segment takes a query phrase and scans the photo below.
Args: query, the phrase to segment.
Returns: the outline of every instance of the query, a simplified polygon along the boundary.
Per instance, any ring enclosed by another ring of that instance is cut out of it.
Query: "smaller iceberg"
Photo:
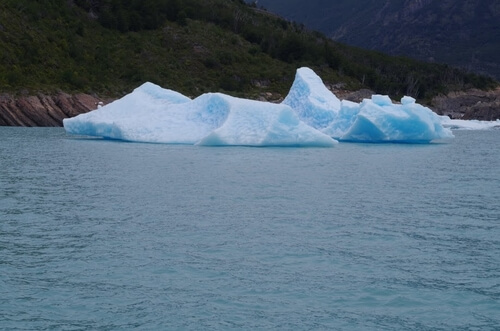
[[[394,104],[388,96],[380,95],[373,95],[370,99],[366,99],[359,104],[348,101],[340,101],[326,88],[321,79],[310,68],[299,68],[295,80],[289,93],[283,103],[291,106],[300,118],[308,124],[326,134],[340,141],[381,143],[382,142],[407,143],[427,143],[433,140],[453,138],[451,130],[442,126],[440,117],[428,108],[416,103],[412,97],[403,97],[400,104]]]
[[[365,99],[359,106],[357,114],[354,116],[352,125],[338,138],[343,141],[364,142],[389,142],[412,143],[427,143],[434,140],[442,139],[453,138],[451,130],[443,127],[441,123],[440,117],[429,109],[419,104],[415,103],[415,99],[408,97],[403,97],[400,104],[393,104],[389,96],[373,95],[371,99]],[[349,109],[352,114],[355,110]]]

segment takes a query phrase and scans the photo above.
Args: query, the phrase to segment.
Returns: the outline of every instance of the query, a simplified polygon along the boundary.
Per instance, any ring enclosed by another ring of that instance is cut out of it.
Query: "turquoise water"
[[[259,148],[227,147],[219,148],[129,143],[67,136],[62,128],[0,128],[0,329],[11,330],[183,330],[263,329],[406,330],[500,330],[500,131],[455,131],[456,139],[448,143],[425,145],[340,144],[333,148]]]

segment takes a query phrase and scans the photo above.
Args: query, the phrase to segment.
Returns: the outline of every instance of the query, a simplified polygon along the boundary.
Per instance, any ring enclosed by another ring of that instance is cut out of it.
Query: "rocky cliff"
[[[441,95],[434,98],[433,99],[430,106],[435,112],[441,115],[446,115],[451,118],[468,120],[473,119],[489,121],[500,119],[500,87],[495,90],[489,91],[483,91],[474,89],[462,92],[453,92],[446,95]]]
[[[60,92],[54,95],[47,95],[41,94],[34,96],[14,96],[7,94],[0,94],[0,126],[42,126],[47,127],[62,126],[62,119],[70,117],[96,109],[99,102],[105,101],[93,95],[83,94],[76,94],[72,95]]]

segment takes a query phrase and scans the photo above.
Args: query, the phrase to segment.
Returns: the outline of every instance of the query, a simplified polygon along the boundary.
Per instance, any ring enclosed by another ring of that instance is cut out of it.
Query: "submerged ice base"
[[[71,134],[94,136],[128,141],[215,146],[239,145],[248,146],[311,146],[330,147],[339,141],[372,142],[427,143],[433,140],[453,138],[452,132],[442,124],[443,119],[424,106],[417,104],[413,98],[404,97],[399,104],[394,104],[388,96],[374,95],[360,103],[341,101],[325,87],[320,77],[308,68],[300,68],[288,95],[281,104],[270,103],[232,97],[221,93],[208,93],[192,99],[172,90],[165,89],[147,82],[119,100],[91,112],[63,120],[64,129]]]

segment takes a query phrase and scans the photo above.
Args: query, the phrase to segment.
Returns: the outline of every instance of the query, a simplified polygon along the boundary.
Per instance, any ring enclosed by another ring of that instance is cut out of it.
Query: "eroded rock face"
[[[88,112],[97,108],[99,102],[103,102],[105,100],[86,94],[78,94],[72,95],[64,93],[59,93],[55,95],[45,95],[41,94],[34,96],[21,96],[17,97],[7,94],[0,94],[0,126],[43,126],[47,127],[62,126],[62,119],[75,116],[79,114]]]
[[[473,119],[489,121],[500,119],[500,88],[495,89],[497,90],[487,91],[475,90],[475,89],[464,92],[453,92],[446,95],[441,95],[434,98],[433,99],[430,105],[435,112],[441,115],[446,115],[454,119],[461,119],[468,120]]]

